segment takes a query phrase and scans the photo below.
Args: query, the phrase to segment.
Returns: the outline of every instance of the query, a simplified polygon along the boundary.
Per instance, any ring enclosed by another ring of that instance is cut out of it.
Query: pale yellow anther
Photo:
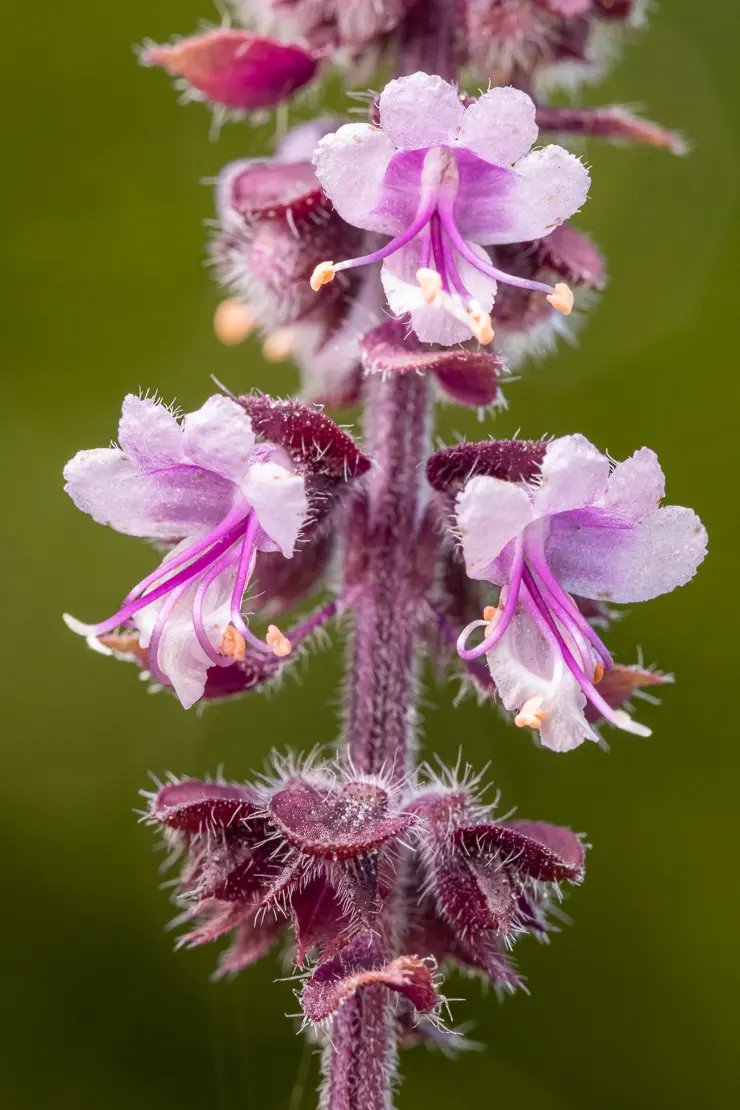
[[[542,709],[543,700],[540,696],[526,700],[519,713],[514,720],[514,724],[518,727],[527,727],[535,729],[539,729],[545,719],[549,715],[549,710]]]
[[[554,292],[548,295],[546,299],[555,309],[565,315],[570,315],[574,305],[574,294],[568,285],[564,283],[556,283],[554,287]]]
[[[594,684],[598,684],[602,680],[604,676],[604,669],[603,665],[599,662],[597,662],[594,669],[593,682]]]
[[[484,608],[483,613],[483,619],[490,623],[494,618],[498,610],[496,606],[489,605]]]
[[[219,305],[214,313],[213,326],[215,335],[221,343],[228,346],[237,345],[244,341],[253,330],[256,324],[256,319],[254,314],[245,302],[236,298],[228,298]]]
[[[334,279],[336,271],[333,261],[325,261],[316,266],[311,276],[310,283],[312,290],[316,292],[325,284],[329,283]]]
[[[442,279],[440,274],[435,270],[421,266],[416,272],[416,279],[421,288],[426,303],[431,304],[435,301],[437,294],[442,290]]]
[[[489,313],[480,311],[470,311],[471,329],[475,337],[481,345],[488,345],[493,341],[494,335],[494,331]]]
[[[282,362],[289,358],[293,353],[295,342],[295,336],[293,330],[289,328],[279,328],[265,338],[262,347],[263,356],[270,362]]]
[[[277,626],[270,624],[268,628],[267,634],[265,638],[268,645],[272,647],[274,654],[279,657],[284,657],[290,654],[292,649],[291,643],[285,635],[281,632]]]
[[[221,651],[223,655],[236,661],[241,661],[245,659],[246,642],[241,633],[230,623],[224,632],[221,643]]]

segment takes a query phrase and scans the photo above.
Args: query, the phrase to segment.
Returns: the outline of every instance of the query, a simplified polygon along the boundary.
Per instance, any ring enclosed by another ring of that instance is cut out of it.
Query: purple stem
[[[368,450],[377,464],[368,476],[365,522],[355,515],[348,533],[346,564],[349,590],[358,565],[364,569],[354,608],[355,623],[348,663],[344,748],[354,767],[363,774],[384,774],[400,782],[411,767],[414,747],[418,658],[417,624],[425,601],[414,569],[415,537],[421,515],[422,465],[428,445],[430,393],[426,377],[412,374],[372,375],[366,379],[365,433]],[[335,1018],[323,1063],[322,1110],[390,1110],[396,1061],[396,1025],[394,1008],[388,991],[374,985],[345,1000]],[[403,929],[401,897],[391,891],[374,926],[385,941],[385,957],[395,956],[393,940]],[[397,893],[404,882],[403,859],[399,859],[395,879]]]

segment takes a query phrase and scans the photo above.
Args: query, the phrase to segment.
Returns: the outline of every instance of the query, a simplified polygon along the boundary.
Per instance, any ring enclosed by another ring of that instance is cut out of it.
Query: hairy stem
[[[379,375],[367,379],[365,425],[367,448],[377,465],[369,477],[365,501],[357,506],[349,527],[346,562],[348,579],[360,582],[354,608],[355,632],[348,660],[348,703],[345,724],[345,749],[357,771],[401,780],[413,765],[416,716],[417,653],[415,629],[422,604],[422,590],[416,570],[415,539],[424,503],[423,466],[429,435],[429,387],[424,378],[415,374],[396,374],[385,380]],[[345,1000],[332,1024],[331,1041],[325,1052],[321,1110],[391,1110],[397,1049],[395,1013],[388,990],[374,985]],[[376,928],[384,943],[386,960],[394,956],[394,940],[403,930],[399,900],[390,895]],[[403,865],[400,860],[395,883],[402,882]]]
[[[416,668],[415,629],[421,598],[415,567],[414,537],[422,509],[423,462],[428,440],[428,386],[424,378],[415,374],[397,374],[384,381],[379,375],[368,378],[365,415],[367,449],[377,464],[370,477],[364,527],[350,530],[347,555],[349,564],[362,566],[362,587],[355,605],[355,633],[349,662],[346,748],[355,768],[364,773],[384,772],[399,780],[410,768],[414,745]]]

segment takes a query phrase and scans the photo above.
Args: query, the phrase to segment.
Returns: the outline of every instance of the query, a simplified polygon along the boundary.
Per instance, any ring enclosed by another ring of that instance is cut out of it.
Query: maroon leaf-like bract
[[[445,348],[421,343],[402,320],[394,320],[385,323],[366,334],[361,341],[360,348],[364,367],[367,373],[433,373],[448,396],[458,403],[472,407],[485,406],[495,401],[498,395],[498,373],[503,363],[493,354],[482,350],[471,351],[460,348]]]
[[[142,53],[142,62],[161,67],[172,75],[183,78],[209,101],[236,110],[253,110],[273,107],[290,96],[314,77],[318,63],[317,58],[301,46],[284,43],[243,30],[231,28],[220,28],[167,45],[150,45]]]
[[[611,708],[618,709],[622,706],[642,687],[669,684],[673,682],[673,676],[646,669],[637,665],[628,666],[616,664],[605,672],[598,686],[598,691]],[[601,713],[589,702],[584,710],[587,720],[594,723],[602,720]]]
[[[228,195],[221,200],[249,222],[257,220],[283,220],[289,212],[293,219],[300,219],[319,209],[331,210],[332,206],[316,177],[312,164],[308,161],[283,163],[273,160],[261,162],[245,162],[240,172],[228,177]]]
[[[463,443],[455,447],[442,449],[434,453],[427,462],[427,477],[431,486],[440,493],[456,493],[467,480],[476,475],[487,475],[514,482],[521,481],[531,481],[539,475],[547,445],[545,441],[504,440],[488,441]]]
[[[411,814],[388,815],[388,794],[378,786],[361,782],[350,782],[337,791],[322,790],[297,777],[272,797],[269,806],[270,816],[287,841],[305,855],[331,860],[350,859],[370,852],[399,836],[415,821]]]
[[[380,946],[369,934],[363,933],[350,944],[346,945],[331,959],[321,962],[301,992],[301,1004],[308,1019],[315,1023],[328,1019],[337,1011],[341,1003],[361,989],[375,985],[380,985],[403,995],[419,1013],[431,1013],[440,1003],[429,962],[410,955],[399,956],[389,962],[382,963]]]
[[[578,881],[582,875],[584,852],[582,841],[568,829],[533,821],[517,821],[507,825],[485,824],[465,825],[454,832],[455,840],[473,860],[483,855],[497,856],[502,866],[539,881],[553,882],[561,880]]]
[[[312,478],[336,485],[361,476],[370,469],[371,460],[360,451],[350,436],[321,411],[290,400],[276,400],[263,395],[251,394],[237,398],[250,417],[254,431],[259,435],[283,447],[291,457],[299,471],[305,475],[309,486]]]
[[[203,782],[192,779],[166,785],[156,795],[150,811],[152,819],[164,826],[192,837],[204,832],[237,828],[249,820],[260,808],[255,794],[248,788],[230,784]]]

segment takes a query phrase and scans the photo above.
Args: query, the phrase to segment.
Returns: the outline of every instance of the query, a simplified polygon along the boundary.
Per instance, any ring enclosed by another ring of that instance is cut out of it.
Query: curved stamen
[[[114,614],[106,620],[93,625],[86,625],[66,615],[64,619],[73,631],[96,637],[112,631],[120,626],[141,610],[182,585],[191,583],[193,579],[212,564],[214,560],[232,545],[244,531],[244,519],[234,525],[202,555],[183,569],[134,601],[125,604]]]
[[[156,618],[149,641],[148,652],[149,669],[154,678],[165,686],[171,685],[170,680],[159,667],[158,656],[161,639],[170,615],[175,606],[190,586],[190,582],[184,582],[173,590],[163,603]]]
[[[551,294],[555,294],[555,288],[550,285],[509,274],[482,260],[464,240],[454,220],[453,207],[454,199],[442,192],[438,199],[437,210],[443,227],[455,248],[462,257],[482,273],[502,283],[529,290]]]
[[[651,733],[649,729],[632,720],[626,712],[612,709],[596,689],[575,660],[540,592],[532,573],[525,566],[524,575],[524,586],[531,594],[533,599],[557,641],[563,659],[587,698],[605,719],[618,728],[643,736],[649,736]]]
[[[420,203],[414,218],[407,228],[384,246],[374,252],[338,263],[322,262],[315,269],[311,279],[311,285],[315,292],[323,285],[333,280],[337,272],[366,265],[381,261],[395,253],[418,235],[429,223],[436,209],[437,197],[437,186],[423,190]]]
[[[236,579],[231,596],[231,623],[250,645],[261,651],[271,654],[276,653],[273,645],[257,637],[249,628],[241,613],[241,607],[248,580],[253,570],[256,557],[255,540],[259,525],[256,515],[252,514],[249,520],[240,551]]]
[[[525,568],[525,581],[522,586],[521,596],[524,604],[542,636],[549,645],[554,657],[553,673],[549,681],[548,689],[543,702],[554,696],[562,680],[565,663],[561,650],[549,623],[547,609],[537,604],[543,600],[532,593],[527,584],[528,575]]]
[[[516,610],[524,571],[524,545],[523,534],[517,538],[514,552],[507,596],[503,609],[490,634],[476,648],[466,649],[465,643],[472,630],[481,625],[481,621],[474,621],[463,630],[457,640],[457,653],[465,661],[474,660],[485,654],[500,641],[510,624]]]
[[[216,528],[177,555],[167,559],[157,568],[136,585],[125,597],[122,604],[125,605],[135,600],[152,584],[157,581],[169,572],[184,564],[214,544],[220,538],[231,530],[234,525],[246,520],[250,510],[248,505],[244,499],[240,498],[241,504],[231,510]]]
[[[540,534],[535,538],[529,535],[526,544],[526,555],[529,566],[540,580],[546,594],[546,598],[558,615],[560,611],[565,610],[571,620],[594,647],[598,653],[605,668],[610,669],[615,665],[608,649],[591,625],[581,612],[572,597],[564,590],[551,570],[545,555],[543,539]]]
[[[232,548],[220,557],[202,577],[197,588],[192,607],[192,617],[194,630],[201,648],[214,665],[225,667],[230,665],[234,661],[220,652],[213,646],[206,632],[203,619],[203,607],[208,590],[218,576],[225,571],[236,562],[239,556],[237,550]]]

